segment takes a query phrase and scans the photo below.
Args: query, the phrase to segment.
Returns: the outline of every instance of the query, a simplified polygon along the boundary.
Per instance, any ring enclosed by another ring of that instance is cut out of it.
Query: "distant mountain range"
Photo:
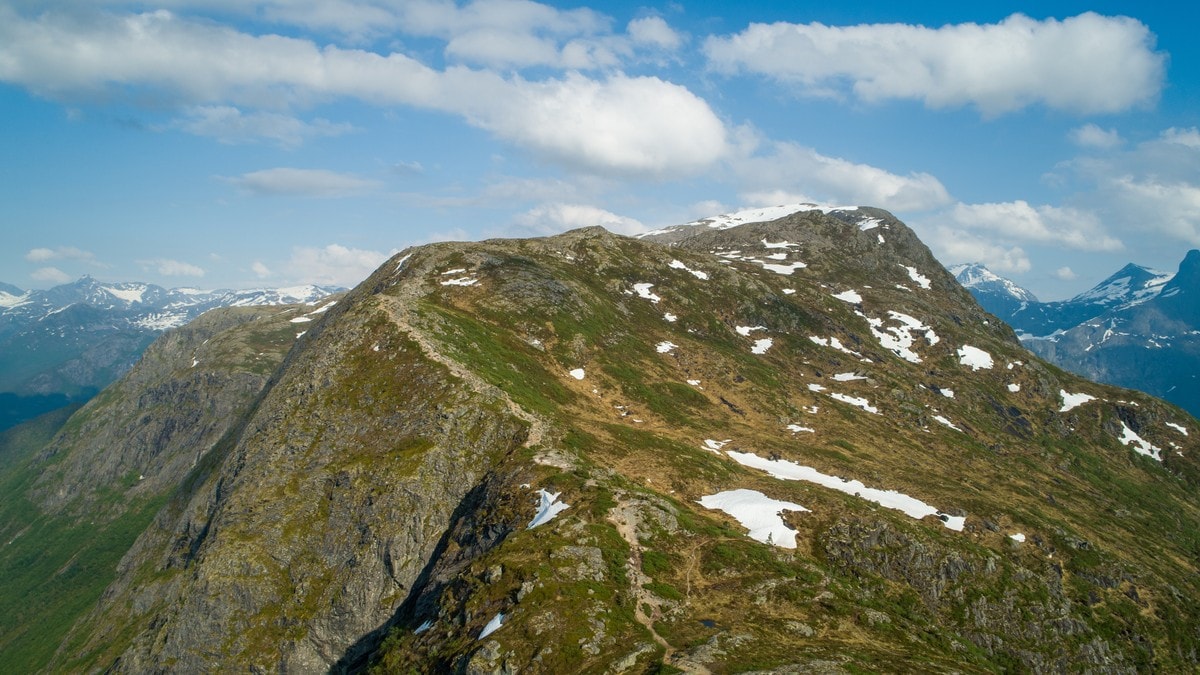
[[[86,399],[124,374],[154,339],[166,329],[182,326],[212,308],[312,303],[342,289],[310,285],[273,289],[228,290],[170,289],[141,282],[107,283],[86,275],[75,282],[43,290],[23,290],[10,284],[0,282],[0,429],[72,401]]]
[[[1039,302],[1032,293],[976,264],[952,266],[949,271],[971,292],[985,309],[1012,325],[1028,349],[1056,365],[1094,380],[1152,393],[1200,415],[1200,269],[1200,250],[1189,251],[1174,275],[1130,263],[1088,291],[1065,301]]]

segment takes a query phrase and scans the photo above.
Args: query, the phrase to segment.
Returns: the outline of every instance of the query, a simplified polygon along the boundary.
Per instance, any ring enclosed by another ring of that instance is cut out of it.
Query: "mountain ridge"
[[[1154,398],[1087,382],[1028,356],[1011,329],[984,311],[905,225],[881,210],[793,212],[772,223],[671,231],[669,243],[623,237],[592,228],[541,239],[432,244],[403,251],[325,311],[267,317],[226,329],[226,342],[266,320],[289,339],[272,350],[279,365],[217,443],[167,445],[162,456],[131,454],[128,474],[158,465],[178,481],[150,525],[129,544],[112,581],[57,645],[49,669],[269,669],[488,672],[915,670],[941,672],[1185,669],[1196,665],[1198,531],[1196,419]],[[65,467],[92,463],[75,440],[81,422],[67,422],[52,456],[33,454],[45,495],[80,482]],[[96,398],[94,406],[136,410],[132,370],[127,394]],[[181,438],[212,421],[202,414],[174,426]],[[172,369],[193,374],[190,350],[176,348]],[[108,483],[117,504],[140,487]]]

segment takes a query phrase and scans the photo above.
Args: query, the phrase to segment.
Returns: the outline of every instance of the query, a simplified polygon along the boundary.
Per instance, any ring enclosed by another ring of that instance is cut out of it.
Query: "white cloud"
[[[949,219],[957,227],[986,232],[990,236],[1002,241],[1021,241],[1060,245],[1074,249],[1088,251],[1114,251],[1124,248],[1120,240],[1107,234],[1095,213],[1067,207],[1033,206],[1022,200],[1011,202],[975,204],[957,204],[950,210]]]
[[[193,264],[171,259],[154,259],[150,260],[137,261],[145,271],[152,271],[163,276],[176,276],[201,277],[205,275],[205,270]]]
[[[0,81],[23,86],[43,96],[68,99],[86,95],[127,93],[134,100],[152,90],[158,100],[194,107],[192,130],[233,139],[274,128],[275,139],[286,143],[306,135],[344,131],[338,124],[280,127],[284,120],[266,113],[248,117],[239,108],[280,110],[348,97],[382,106],[410,106],[460,115],[472,124],[543,157],[592,171],[660,175],[691,171],[710,165],[727,152],[726,129],[706,103],[684,87],[653,77],[632,77],[617,73],[596,80],[577,73],[536,81],[458,66],[437,71],[402,53],[383,54],[331,45],[320,47],[311,40],[277,35],[253,35],[208,21],[193,20],[164,10],[126,15],[96,13],[83,20],[59,11],[28,18],[0,6]],[[409,30],[465,32],[466,27],[447,22],[446,16],[467,16],[478,29],[501,30],[509,20],[519,26],[539,25],[547,31],[582,31],[598,21],[591,11],[564,12],[531,2],[496,0],[459,7],[418,2],[420,18]],[[570,52],[582,60],[598,58],[599,50],[578,43]]]
[[[1132,220],[1140,215],[1148,227],[1194,246],[1200,246],[1200,185],[1181,181],[1161,181],[1154,176],[1138,179],[1124,175],[1112,181],[1113,196],[1126,217]]]
[[[318,169],[274,168],[247,173],[236,177],[223,177],[222,179],[251,194],[258,195],[284,195],[329,198],[345,197],[365,193],[380,186],[378,182],[353,175]]]
[[[68,246],[53,248],[33,248],[25,254],[25,260],[32,262],[43,262],[51,260],[70,260],[86,262],[95,266],[103,266],[96,262],[94,253]]]
[[[1055,179],[1076,184],[1078,191],[1073,199],[1100,213],[1113,230],[1127,234],[1126,238],[1135,249],[1163,236],[1190,246],[1200,246],[1200,132],[1195,128],[1173,128],[1165,129],[1157,138],[1140,142],[1123,152],[1109,153],[1102,157],[1080,157],[1059,166]]]
[[[63,284],[71,281],[72,277],[56,267],[43,267],[36,270],[29,275],[35,281],[57,284]]]
[[[669,51],[673,51],[681,47],[684,41],[682,36],[673,29],[665,20],[658,16],[648,16],[630,21],[626,29],[628,34],[635,44],[643,44]]]
[[[1077,145],[1087,148],[1110,149],[1120,146],[1124,141],[1115,129],[1104,130],[1094,123],[1089,123],[1071,131],[1069,135],[1070,140]]]
[[[935,226],[930,236],[923,237],[935,252],[939,260],[950,262],[980,262],[993,271],[1009,273],[1022,273],[1031,270],[1031,263],[1025,251],[1020,246],[1006,246],[979,237],[974,234],[950,227]]]
[[[312,138],[338,136],[356,130],[352,124],[334,123],[324,119],[316,119],[309,123],[289,115],[269,112],[244,113],[234,106],[196,106],[188,110],[185,117],[174,122],[175,127],[192,134],[214,138],[223,143],[234,144],[265,140],[272,141],[284,147],[295,147]]]
[[[652,77],[629,77],[618,73],[603,81],[589,79],[575,73],[563,79],[543,82],[513,81],[503,97],[473,97],[468,116],[474,123],[538,153],[591,171],[659,175],[696,171],[714,163],[729,151],[724,125],[704,101],[681,86]]]
[[[367,277],[393,253],[384,253],[376,251],[350,248],[337,244],[331,244],[324,247],[295,247],[287,264],[288,277],[302,282],[350,287],[355,286]]]
[[[1164,142],[1172,144],[1181,145],[1193,149],[1200,149],[1200,130],[1194,127],[1183,129],[1173,127],[1166,130],[1161,134],[1161,138]]]
[[[519,227],[540,235],[553,234],[582,227],[599,226],[619,234],[637,234],[647,229],[642,223],[635,219],[619,215],[595,206],[578,204],[549,203],[538,206],[518,216],[515,221]]]
[[[1054,276],[1058,279],[1068,281],[1076,279],[1078,275],[1068,266],[1064,266],[1059,268],[1054,272]]]
[[[1062,20],[1035,20],[1017,13],[996,24],[957,24],[934,28],[903,24],[866,24],[846,27],[792,23],[753,24],[736,35],[708,38],[704,47],[712,68],[728,73],[747,72],[765,75],[799,87],[801,91],[819,95],[851,95],[868,103],[892,99],[915,99],[934,109],[974,105],[987,115],[997,115],[1036,104],[1081,113],[1111,113],[1154,102],[1164,81],[1166,54],[1154,51],[1155,38],[1146,25],[1127,17],[1108,17],[1089,12]]]
[[[870,205],[897,211],[922,211],[945,205],[952,200],[939,180],[928,173],[915,172],[903,176],[877,167],[823,155],[810,148],[788,143],[777,143],[772,147],[773,153],[734,160],[734,168],[742,184],[750,187],[741,197],[750,204],[769,205],[810,201],[848,205]]]
[[[261,261],[254,261],[251,266],[251,269],[257,278],[262,279],[269,278],[272,274],[271,270]]]

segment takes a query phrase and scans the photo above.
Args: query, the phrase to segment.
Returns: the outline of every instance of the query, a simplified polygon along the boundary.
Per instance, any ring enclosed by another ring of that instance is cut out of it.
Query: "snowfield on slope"
[[[761,470],[778,479],[810,482],[902,512],[917,520],[935,514],[949,530],[962,531],[965,524],[965,517],[948,515],[922,501],[894,490],[882,490],[865,486],[861,481],[844,479],[822,473],[816,469],[786,460],[773,460],[760,457],[753,453],[744,453],[731,450],[725,453],[742,465]]]
[[[777,500],[771,498],[758,491],[746,489],[736,489],[702,497],[698,502],[707,509],[723,511],[734,518],[749,531],[747,535],[758,542],[773,544],[779,548],[796,549],[795,532],[784,521],[781,516],[782,511],[806,512],[808,509],[792,502]]]

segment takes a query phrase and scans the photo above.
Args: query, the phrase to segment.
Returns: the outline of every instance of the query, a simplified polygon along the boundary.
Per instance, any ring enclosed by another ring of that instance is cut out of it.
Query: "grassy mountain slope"
[[[115,575],[118,563],[187,473],[190,466],[246,412],[295,339],[296,327],[289,320],[308,308],[274,307],[215,311],[155,342],[135,369],[80,410],[65,409],[7,431],[0,441],[3,485],[0,489],[0,576],[5,580],[0,607],[0,661],[15,672],[29,672],[47,663],[74,622],[93,607]]]
[[[1090,383],[1034,359],[941,268],[914,234],[884,211],[798,212],[775,223],[672,231],[663,242],[631,240],[593,228],[544,239],[429,245],[399,255],[312,324],[240,422],[191,471],[121,561],[112,585],[57,649],[54,670],[376,670],[382,672],[747,672],[1185,670],[1196,667],[1200,620],[1200,512],[1195,419],[1149,396]],[[774,499],[748,528],[745,509],[705,507],[734,490],[748,500]],[[554,515],[532,528],[541,506]]]

